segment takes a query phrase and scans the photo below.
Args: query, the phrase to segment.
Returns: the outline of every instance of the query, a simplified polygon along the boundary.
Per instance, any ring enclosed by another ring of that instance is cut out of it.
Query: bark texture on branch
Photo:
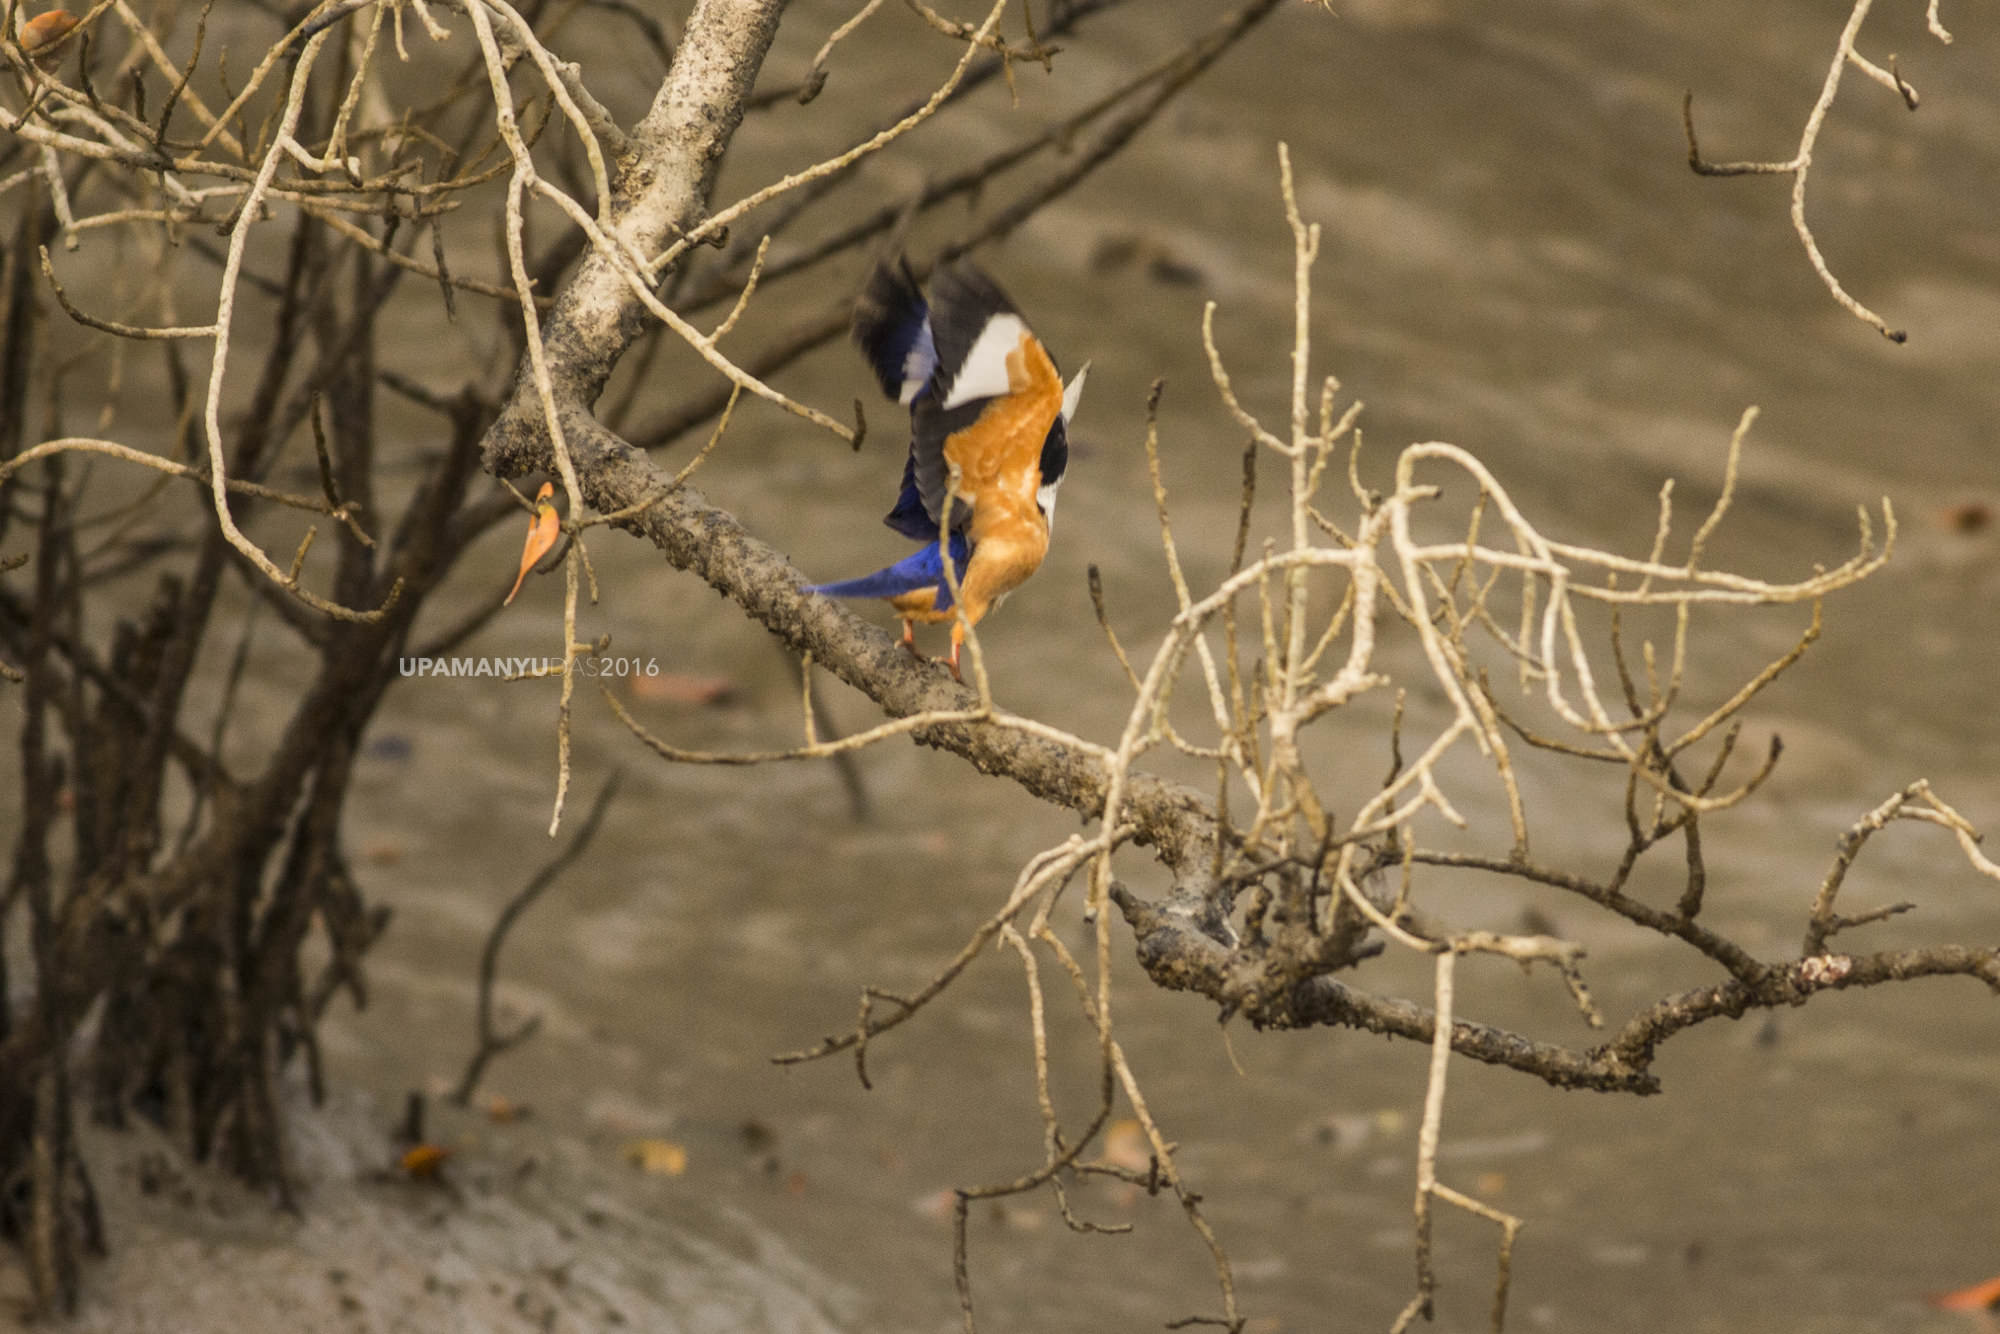
[[[785,6],[783,0],[698,0],[670,69],[646,115],[625,142],[626,154],[612,165],[611,236],[641,254],[650,255],[703,219],[720,162],[738,125]],[[616,265],[588,249],[542,325],[556,402],[565,406],[593,406],[621,356],[645,327],[649,315],[629,290]],[[549,469],[542,404],[523,367],[522,379],[485,442],[487,469],[499,477]]]

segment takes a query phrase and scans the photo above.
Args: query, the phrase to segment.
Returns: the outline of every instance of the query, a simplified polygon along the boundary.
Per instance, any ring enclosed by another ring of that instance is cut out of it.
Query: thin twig
[[[535,902],[588,847],[622,781],[622,770],[614,770],[600,789],[582,823],[578,825],[565,847],[533,874],[501,910],[489,932],[481,952],[475,1007],[476,1046],[457,1085],[448,1097],[458,1106],[468,1106],[487,1064],[498,1055],[527,1040],[539,1029],[540,1015],[526,1017],[511,1033],[499,1033],[493,1019],[493,998],[499,954],[509,931]]]

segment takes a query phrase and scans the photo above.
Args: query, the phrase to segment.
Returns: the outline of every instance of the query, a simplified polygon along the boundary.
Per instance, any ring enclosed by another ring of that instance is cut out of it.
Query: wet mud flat
[[[200,1331],[288,1331],[297,1334],[424,1332],[739,1331],[820,1334],[846,1328],[856,1300],[742,1215],[676,1193],[670,1201],[643,1172],[604,1161],[551,1123],[529,1119],[497,1127],[483,1113],[432,1110],[433,1130],[457,1146],[437,1173],[415,1178],[403,1169],[394,1112],[363,1096],[338,1096],[320,1109],[293,1095],[291,1145],[303,1212],[292,1215],[213,1168],[189,1163],[165,1136],[140,1121],[127,1130],[85,1129],[111,1253],[93,1266],[77,1316],[51,1326],[84,1334],[195,1334]],[[28,1300],[23,1272],[0,1269],[0,1327],[20,1319]]]

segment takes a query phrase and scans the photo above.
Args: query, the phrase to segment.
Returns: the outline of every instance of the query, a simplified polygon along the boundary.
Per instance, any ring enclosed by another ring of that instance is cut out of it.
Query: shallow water
[[[1049,565],[988,625],[984,645],[1004,705],[1098,738],[1122,722],[1126,688],[1092,621],[1083,572],[1101,565],[1119,632],[1146,651],[1171,605],[1140,447],[1147,384],[1166,376],[1161,438],[1190,580],[1213,582],[1233,532],[1240,435],[1209,387],[1198,327],[1206,299],[1244,401],[1277,420],[1289,380],[1290,246],[1277,195],[1275,142],[1290,142],[1302,212],[1325,229],[1313,324],[1316,365],[1361,398],[1376,481],[1402,442],[1443,438],[1477,450],[1547,533],[1642,555],[1666,476],[1689,517],[1713,502],[1729,433],[1746,404],[1763,408],[1713,563],[1780,580],[1851,553],[1855,507],[1891,497],[1904,524],[1894,564],[1828,605],[1825,638],[1752,714],[1751,736],[1782,732],[1787,756],[1764,797],[1710,833],[1710,915],[1760,951],[1790,950],[1839,831],[1906,781],[1926,775],[1977,824],[2000,827],[2000,730],[1988,703],[2000,653],[2000,538],[1943,523],[1947,505],[2000,502],[1990,443],[2000,413],[1999,30],[1967,11],[1948,50],[1923,35],[1919,5],[1882,6],[1863,47],[1896,52],[1925,101],[1917,115],[1851,71],[1818,153],[1808,212],[1842,281],[1912,338],[1896,348],[1834,306],[1787,226],[1785,181],[1696,179],[1686,168],[1678,99],[1690,87],[1712,157],[1788,157],[1843,18],[1825,5],[1557,3],[1532,8],[1358,0],[1286,7],[1106,171],[986,258],[1067,365],[1094,363]],[[510,938],[501,996],[544,1026],[486,1082],[604,1153],[651,1134],[688,1147],[683,1189],[736,1207],[859,1298],[858,1331],[956,1328],[946,1190],[1016,1176],[1041,1159],[1018,965],[989,955],[931,1010],[870,1049],[871,1093],[845,1058],[787,1070],[767,1059],[850,1025],[861,986],[918,987],[1005,895],[1022,861],[1076,825],[948,757],[892,743],[862,757],[873,815],[857,824],[830,768],[692,769],[656,763],[588,698],[580,711],[571,821],[613,767],[628,781],[596,844]],[[2000,1271],[1993,1206],[1999,1013],[1972,982],[1821,996],[1805,1011],[1698,1030],[1666,1049],[1659,1098],[1561,1094],[1483,1067],[1454,1070],[1441,1164],[1446,1180],[1523,1216],[1509,1327],[1637,1331],[1957,1329],[1919,1298]],[[1233,1260],[1252,1330],[1384,1329],[1411,1292],[1410,1203],[1425,1051],[1354,1034],[1218,1031],[1208,1004],[1153,991],[1121,960],[1120,1038]],[[397,914],[372,963],[373,1004],[328,1033],[334,1075],[387,1093],[455,1074],[467,1053],[475,957],[494,912],[545,856],[554,764],[552,687],[411,679],[391,693],[356,781],[350,837],[368,893]],[[1075,1236],[1040,1196],[975,1210],[972,1282],[989,1330],[1133,1330],[1216,1309],[1206,1255],[1169,1200],[1083,1186],[1078,1210],[1131,1236]],[[640,719],[679,745],[746,750],[797,739],[797,677],[761,633],[636,543],[594,545],[615,650],[736,683],[721,708],[640,701]],[[701,485],[818,578],[864,569],[899,550],[875,521],[895,478],[888,430],[855,457],[772,413],[746,412]],[[1863,943],[1991,939],[2000,901],[1934,829],[1885,834],[1849,882],[1849,910],[1909,896],[1925,906]],[[883,13],[854,37],[796,138],[733,161],[724,191],[832,144],[886,85],[919,87],[945,48],[904,14]],[[1611,1020],[1714,973],[1560,900],[1470,884],[1454,903],[1507,925],[1530,903],[1591,944],[1591,983]],[[1460,1012],[1577,1044],[1591,1039],[1550,979],[1478,961],[1461,970]],[[1527,783],[1542,856],[1602,867],[1621,829],[1549,768]],[[1494,1229],[1453,1215],[1440,1222],[1439,1329],[1484,1329]],[[1805,622],[1797,610],[1701,619],[1695,670],[1723,689],[1784,648]],[[1146,12],[1097,23],[1057,59],[1057,79],[1106,80],[1200,16]],[[1029,71],[1018,111],[989,89],[990,126],[925,137],[848,189],[893,190],[1046,109]],[[464,653],[540,655],[560,640],[560,588],[545,579]],[[1073,1124],[1095,1097],[1090,1036],[1057,1004],[1058,1100]],[[851,352],[832,348],[782,381],[814,402],[842,404],[863,384]],[[845,8],[801,3],[790,10],[772,76],[799,68]],[[1372,705],[1325,738],[1378,774],[1387,754]],[[1427,966],[1388,958],[1370,984],[1426,996]],[[466,567],[512,572],[511,527]],[[250,689],[285,697],[283,663],[256,660]],[[844,726],[871,722],[864,699],[826,685]],[[1192,272],[1185,285],[1148,276],[1146,256]],[[1476,790],[1462,806],[1475,820],[1503,813]],[[1133,240],[1140,263],[1092,263]]]

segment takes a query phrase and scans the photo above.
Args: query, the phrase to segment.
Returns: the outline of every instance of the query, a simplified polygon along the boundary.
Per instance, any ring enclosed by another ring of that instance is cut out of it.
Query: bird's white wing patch
[[[938,359],[931,330],[927,322],[905,356],[902,372],[903,379],[898,399],[899,403],[907,406],[921,393],[934,370]]]
[[[949,393],[942,405],[946,411],[979,399],[1002,396],[1011,390],[1007,361],[1028,332],[1027,327],[1018,315],[1009,312],[995,315],[989,319],[957,371]]]

